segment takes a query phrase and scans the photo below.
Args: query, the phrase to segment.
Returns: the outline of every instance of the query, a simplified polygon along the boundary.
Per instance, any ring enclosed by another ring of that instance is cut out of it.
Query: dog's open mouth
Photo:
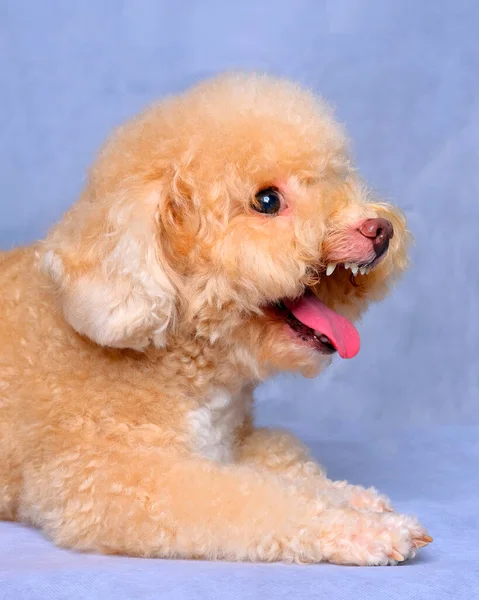
[[[360,340],[359,333],[351,322],[328,307],[315,296],[309,289],[300,298],[293,300],[284,300],[278,303],[274,309],[275,314],[283,320],[296,334],[300,339],[322,354],[330,354],[336,352],[343,358],[353,358],[360,350]]]

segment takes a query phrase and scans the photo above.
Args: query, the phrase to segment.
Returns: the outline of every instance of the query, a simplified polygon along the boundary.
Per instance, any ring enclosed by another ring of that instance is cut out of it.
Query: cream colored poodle
[[[359,336],[353,324],[372,301],[382,298],[407,263],[405,218],[391,206],[372,202],[351,164],[342,132],[323,103],[295,85],[263,76],[229,75],[212,80],[154,106],[115,132],[99,155],[81,198],[40,244],[0,254],[0,518],[32,523],[59,545],[79,550],[142,556],[265,561],[330,562],[363,565],[385,565],[403,561],[432,540],[415,519],[393,512],[388,500],[372,490],[329,480],[298,440],[287,433],[255,428],[252,420],[253,388],[277,371],[298,371],[313,377],[329,364],[333,352],[350,359],[359,351]]]

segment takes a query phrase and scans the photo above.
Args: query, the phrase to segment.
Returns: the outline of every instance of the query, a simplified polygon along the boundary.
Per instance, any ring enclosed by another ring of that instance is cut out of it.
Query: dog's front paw
[[[348,485],[346,488],[347,499],[350,506],[357,509],[368,510],[376,512],[393,512],[393,508],[389,499],[385,496],[378,493],[376,489],[372,488],[366,489],[360,486]]]
[[[348,484],[346,481],[335,481],[331,484],[336,491],[343,495],[344,501],[352,507],[361,510],[368,510],[376,512],[393,512],[394,510],[389,499],[385,496],[380,494],[375,488],[371,487],[367,489],[361,486]]]
[[[324,528],[321,534],[321,543],[324,560],[339,564],[362,565],[394,565],[414,557],[418,548],[425,546],[433,540],[426,531],[414,518],[404,515],[386,512],[382,513],[377,512],[348,509],[334,511],[323,524]]]

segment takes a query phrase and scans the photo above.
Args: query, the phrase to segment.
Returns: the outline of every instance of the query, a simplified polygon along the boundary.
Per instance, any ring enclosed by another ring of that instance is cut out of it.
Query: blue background
[[[0,0],[0,247],[4,249],[40,238],[75,199],[84,182],[86,169],[108,131],[163,94],[174,92],[224,69],[253,69],[290,77],[324,95],[333,105],[352,138],[355,157],[364,176],[382,196],[399,204],[406,211],[415,240],[412,268],[391,297],[371,309],[361,326],[362,351],[354,361],[337,361],[317,381],[285,376],[266,383],[258,392],[258,418],[263,423],[288,426],[306,439],[335,476],[377,486],[394,496],[400,509],[419,514],[437,541],[421,555],[426,557],[396,570],[350,570],[327,566],[307,568],[158,562],[73,556],[50,547],[39,535],[16,525],[0,525],[0,597],[26,592],[28,598],[70,588],[65,597],[94,597],[94,591],[114,595],[114,583],[124,577],[121,593],[138,597],[226,597],[249,598],[296,593],[298,598],[370,594],[383,589],[389,598],[449,597],[448,584],[457,598],[472,598],[472,585],[477,587],[479,488],[479,367],[479,5],[473,0],[312,0],[230,1],[88,0],[68,1]],[[45,571],[21,556],[37,547],[45,558]],[[158,583],[172,580],[166,592]],[[123,574],[114,575],[118,564]]]

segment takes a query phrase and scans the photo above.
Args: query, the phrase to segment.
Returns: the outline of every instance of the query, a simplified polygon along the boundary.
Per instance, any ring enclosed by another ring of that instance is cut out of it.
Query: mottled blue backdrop
[[[324,577],[315,571],[280,571],[283,578],[293,573],[300,598],[348,590],[346,583],[384,586],[389,598],[409,597],[398,581],[410,586],[411,597],[448,597],[444,588],[422,587],[425,578],[446,583],[451,558],[447,552],[454,538],[455,573],[472,573],[473,566],[464,567],[474,548],[466,544],[472,528],[477,527],[478,465],[477,425],[479,421],[479,41],[479,5],[473,0],[373,0],[169,1],[152,0],[0,0],[0,247],[6,248],[42,237],[48,228],[75,199],[84,181],[86,168],[109,130],[155,99],[225,69],[249,68],[287,76],[313,88],[332,102],[350,134],[359,168],[376,190],[405,209],[416,241],[412,268],[393,295],[381,305],[373,307],[361,326],[362,352],[354,361],[337,361],[323,377],[314,381],[286,376],[268,383],[258,392],[258,416],[263,423],[287,425],[311,441],[335,474],[382,486],[407,503],[401,508],[428,514],[443,538],[427,551],[431,561],[415,565],[424,571],[414,580],[414,568],[383,571],[339,571],[326,567],[332,590],[311,583]],[[245,570],[240,598],[255,598],[257,571]],[[4,572],[15,594],[26,585],[25,573],[15,579],[15,565]],[[8,526],[6,548],[17,535],[31,535],[16,526]],[[207,573],[225,586],[224,566]],[[177,598],[187,598],[189,587],[173,586]],[[421,486],[431,490],[427,502],[417,496]],[[279,572],[263,571],[274,587]],[[146,585],[143,597],[159,597]],[[287,583],[264,597],[287,591]],[[456,599],[462,586],[453,584]],[[3,560],[12,560],[11,548]]]

